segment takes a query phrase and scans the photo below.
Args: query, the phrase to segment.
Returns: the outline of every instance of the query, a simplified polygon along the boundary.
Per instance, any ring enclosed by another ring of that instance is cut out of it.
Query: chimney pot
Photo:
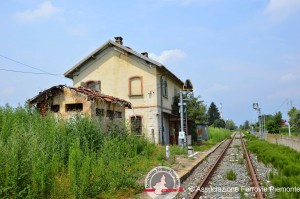
[[[113,37],[115,38],[115,42],[121,45],[123,45],[123,38],[120,36],[116,36],[118,37]]]
[[[148,52],[142,52],[141,54],[146,57],[148,57]]]

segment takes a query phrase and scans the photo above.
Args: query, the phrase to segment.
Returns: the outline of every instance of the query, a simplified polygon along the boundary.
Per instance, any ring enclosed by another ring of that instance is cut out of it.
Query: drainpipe
[[[162,140],[161,144],[164,145],[164,132],[163,117],[163,79],[164,75],[161,75],[160,81],[160,85],[161,93],[160,91],[161,95],[161,128],[162,136]]]

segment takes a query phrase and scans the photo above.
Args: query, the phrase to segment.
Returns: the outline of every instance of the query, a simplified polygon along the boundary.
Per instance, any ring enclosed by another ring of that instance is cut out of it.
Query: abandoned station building
[[[128,109],[129,104],[122,101],[125,106],[125,118],[131,125],[134,123],[136,133],[145,136],[151,141],[157,144],[176,144],[179,130],[179,118],[176,114],[172,113],[172,105],[174,101],[174,97],[178,95],[184,84],[180,79],[162,64],[148,57],[148,52],[139,53],[124,45],[122,37],[115,37],[115,41],[109,40],[86,57],[65,73],[65,77],[72,79],[75,88],[89,84],[97,84],[97,88],[100,92],[123,99],[130,102],[132,106],[132,110]],[[77,92],[77,90],[71,89],[72,90]]]
[[[75,88],[63,85],[54,86],[40,93],[29,101],[30,104],[35,105],[39,112],[43,115],[47,112],[50,111],[57,117],[68,119],[74,116],[79,113],[85,115],[93,117],[101,117],[102,121],[104,125],[103,128],[106,129],[110,121],[120,122],[125,121],[125,108],[131,108],[131,103],[121,99],[114,97],[102,94],[97,90],[97,82],[91,84]]]

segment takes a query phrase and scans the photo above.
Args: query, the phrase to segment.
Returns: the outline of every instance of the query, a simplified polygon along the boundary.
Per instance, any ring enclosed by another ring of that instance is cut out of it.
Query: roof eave
[[[89,59],[95,56],[105,49],[111,44],[111,40],[106,41],[103,45],[99,47],[87,56],[74,66],[70,69],[64,73],[64,76],[68,78],[71,78],[72,79],[74,71],[75,73],[76,71],[76,70],[86,63]]]

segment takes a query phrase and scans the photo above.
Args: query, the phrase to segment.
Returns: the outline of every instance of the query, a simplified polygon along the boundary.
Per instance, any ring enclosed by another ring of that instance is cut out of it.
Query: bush
[[[279,132],[279,128],[273,120],[269,120],[268,122],[267,120],[266,127],[267,131],[272,134],[278,134]]]
[[[85,117],[77,117],[70,121],[58,120],[50,115],[43,117],[33,109],[29,107],[22,107],[14,108],[7,106],[0,108],[0,198],[91,198],[95,197],[99,198],[109,198],[114,197],[118,198],[118,194],[126,194],[131,191],[138,192],[140,188],[136,183],[140,173],[146,170],[147,172],[152,163],[152,156],[155,146],[142,137],[136,137],[128,133],[125,127],[112,128],[108,133],[103,133],[100,124]]]

